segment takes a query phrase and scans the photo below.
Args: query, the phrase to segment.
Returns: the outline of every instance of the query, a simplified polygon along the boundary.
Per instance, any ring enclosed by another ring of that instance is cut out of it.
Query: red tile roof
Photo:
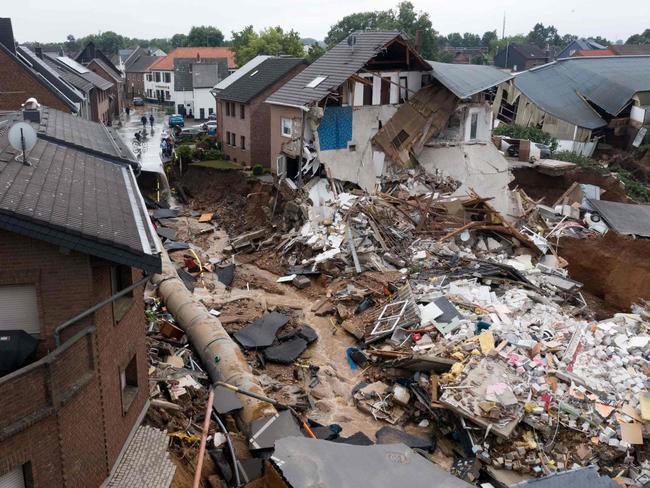
[[[154,62],[148,69],[148,71],[157,70],[166,70],[171,71],[174,67],[174,59],[179,58],[195,58],[199,56],[202,58],[227,58],[229,70],[237,68],[233,51],[227,47],[180,47],[173,50],[167,55]]]
[[[579,50],[574,53],[574,56],[585,56],[589,57],[598,56],[613,56],[616,54],[609,49],[598,49],[594,50]]]

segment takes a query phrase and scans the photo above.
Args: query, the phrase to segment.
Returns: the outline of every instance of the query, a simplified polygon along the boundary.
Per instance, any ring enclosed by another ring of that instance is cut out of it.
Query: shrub
[[[190,162],[193,156],[193,151],[191,147],[187,145],[181,145],[176,148],[176,155],[177,159],[182,159],[182,161],[186,163]]]
[[[260,164],[256,164],[252,169],[252,174],[256,176],[260,176],[264,174],[266,172],[265,171],[264,167]]]
[[[609,171],[606,167],[594,160],[590,158],[576,153],[571,151],[560,151],[553,154],[553,158],[558,160],[563,161],[574,163],[581,167],[585,169],[590,170],[601,173],[605,173]]]
[[[222,160],[224,155],[223,154],[220,150],[216,149],[212,148],[214,149],[207,149],[205,152],[205,159],[208,160]]]
[[[494,135],[499,135],[509,137],[515,139],[524,139],[550,146],[551,151],[555,151],[558,145],[557,140],[548,133],[536,127],[530,127],[514,124],[505,124],[501,123],[493,132]]]

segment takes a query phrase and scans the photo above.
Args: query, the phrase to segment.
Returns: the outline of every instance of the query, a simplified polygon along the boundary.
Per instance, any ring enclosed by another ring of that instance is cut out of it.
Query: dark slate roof
[[[155,56],[151,56],[144,54],[139,56],[133,60],[129,60],[129,63],[126,65],[125,70],[128,73],[142,73],[146,71],[148,67],[160,57]]]
[[[544,111],[560,119],[584,128],[593,129],[606,125],[606,121],[585,101],[583,97],[613,116],[618,115],[637,92],[650,91],[650,56],[614,56],[610,57],[579,57],[565,58],[521,73],[514,78],[514,84],[522,93]]]
[[[75,75],[72,79],[80,77],[84,79],[87,83],[91,83],[95,87],[103,91],[110,89],[113,85],[112,81],[107,80],[88,69],[88,72],[81,73],[75,70],[63,62],[63,59],[69,59],[74,62],[77,62],[69,58],[58,56],[52,56],[46,53],[45,57],[47,61],[48,59],[57,64],[58,67]],[[77,84],[74,85],[79,88]]]
[[[589,199],[589,204],[605,221],[609,226],[619,234],[630,235],[634,235],[644,237],[650,237],[650,205],[643,205],[631,204]]]
[[[271,86],[300,64],[308,64],[305,60],[300,58],[284,57],[276,57],[267,59],[252,69],[251,72],[241,77],[232,83],[218,94],[218,98],[243,103],[247,103]]]
[[[113,80],[117,82],[122,81],[123,78],[121,73],[113,71],[115,70],[100,58],[96,58],[91,61],[91,63],[93,62],[100,66],[107,74],[113,78]]]
[[[89,94],[91,90],[95,88],[95,85],[78,74],[70,70],[65,69],[49,58],[45,57],[46,63],[53,69],[59,73],[62,78],[79,90],[87,94]]]
[[[219,64],[215,65],[200,63],[194,63],[192,66],[192,84],[193,88],[211,88],[220,81],[219,71]],[[224,65],[227,70],[227,62],[224,58]]]
[[[34,125],[39,137],[73,148],[82,150],[98,157],[118,163],[130,165],[137,169],[139,164],[129,147],[124,144],[115,130],[102,124],[71,115],[61,111],[47,107],[41,107],[41,125]]]
[[[356,44],[352,47],[348,45],[347,38],[328,51],[308,67],[289,81],[267,99],[268,103],[298,107],[302,107],[310,103],[319,101],[338,87],[352,75],[358,72],[369,61],[381,52],[388,43],[397,38],[405,39],[399,31],[362,31],[351,34],[356,36]],[[327,78],[315,88],[308,88],[307,85],[318,76],[326,76]]]
[[[77,149],[39,138],[28,155],[31,167],[15,160],[18,153],[8,143],[7,131],[0,131],[0,228],[75,251],[105,259],[112,262],[140,268],[150,272],[161,271],[160,251],[132,170],[129,166],[111,163]],[[21,113],[12,113],[7,121],[9,125],[22,118]]]
[[[62,75],[49,66],[46,62],[25,46],[16,46],[17,53],[25,59],[31,65],[33,69],[39,73],[73,102],[80,103],[85,99],[84,94],[77,89],[61,76]]]
[[[433,69],[432,76],[457,96],[458,98],[463,99],[497,85],[512,78],[513,75],[493,67],[484,65],[470,65],[445,63],[428,61]]]
[[[113,64],[109,57],[104,54],[100,49],[99,50],[91,40],[86,45],[82,51],[74,58],[76,61],[85,65],[94,59],[98,59],[102,61],[106,64],[109,70],[112,71],[115,76],[120,77],[121,73],[119,69]]]
[[[1,50],[18,65],[23,67],[25,72],[50,91],[75,113],[78,111],[77,107],[74,101],[67,96],[43,75],[26,63],[24,58],[19,57],[16,53],[9,50],[0,41],[0,50]]]
[[[514,488],[602,488],[616,488],[620,486],[612,479],[606,476],[600,476],[595,467],[588,467],[557,473],[541,478],[524,481],[511,486]]]
[[[219,80],[227,75],[228,70],[227,59],[225,58],[201,58],[199,63],[196,58],[176,58],[172,61],[174,62],[174,91],[191,91],[193,88],[193,67],[196,65],[216,65],[219,75]]]
[[[533,44],[510,44],[510,48],[519,52],[524,58],[531,59],[543,59],[547,57],[546,52],[537,46]]]

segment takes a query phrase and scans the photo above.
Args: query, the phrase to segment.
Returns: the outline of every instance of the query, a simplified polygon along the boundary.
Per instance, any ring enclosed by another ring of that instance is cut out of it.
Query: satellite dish
[[[33,148],[37,141],[37,136],[35,131],[30,124],[23,122],[17,122],[9,130],[8,135],[9,143],[13,148],[22,152],[23,158],[23,164],[30,165],[26,158],[26,152]]]

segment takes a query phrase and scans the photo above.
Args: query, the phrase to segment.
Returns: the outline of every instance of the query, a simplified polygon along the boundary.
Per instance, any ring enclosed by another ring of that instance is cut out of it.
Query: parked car
[[[211,121],[216,121],[217,119],[216,114],[213,113],[208,116],[208,120]]]
[[[180,133],[176,136],[176,140],[180,141],[185,140],[192,139],[203,132],[199,127],[191,127],[187,128],[183,128]]]
[[[169,125],[170,129],[172,127],[178,126],[180,127],[184,127],[185,123],[185,121],[183,115],[179,114],[174,114],[169,117],[168,127]]]
[[[141,97],[134,97],[132,101],[133,105],[136,106],[144,106],[145,104],[144,99]]]

